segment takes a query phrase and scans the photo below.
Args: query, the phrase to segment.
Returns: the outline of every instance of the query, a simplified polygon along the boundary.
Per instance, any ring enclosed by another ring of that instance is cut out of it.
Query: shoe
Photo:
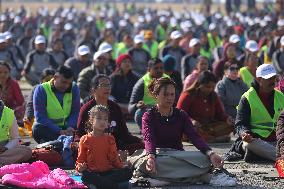
[[[242,159],[242,155],[238,153],[234,152],[228,152],[223,155],[223,160],[226,161],[237,161]]]
[[[220,173],[216,174],[213,174],[212,178],[211,179],[209,184],[212,186],[216,186],[223,187],[227,186],[228,187],[236,186],[237,184],[237,180],[234,178],[230,177],[224,173]]]

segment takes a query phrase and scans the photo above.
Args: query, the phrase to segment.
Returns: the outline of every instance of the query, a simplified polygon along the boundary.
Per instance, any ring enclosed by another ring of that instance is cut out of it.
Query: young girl
[[[109,123],[108,122],[109,111],[107,107],[101,105],[97,105],[89,111],[89,124],[88,122],[89,133],[81,137],[79,145],[79,149],[78,156],[76,164],[76,170],[82,174],[82,180],[84,184],[89,185],[93,184],[99,189],[125,189],[129,188],[129,181],[132,176],[132,171],[128,168],[123,166],[123,164],[118,154],[114,137],[111,135],[105,134],[105,130],[107,129]]]

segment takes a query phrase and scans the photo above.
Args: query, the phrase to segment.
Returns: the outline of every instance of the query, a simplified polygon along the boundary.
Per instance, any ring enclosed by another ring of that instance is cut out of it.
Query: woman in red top
[[[220,99],[214,90],[217,80],[214,74],[209,71],[204,71],[199,76],[196,83],[182,93],[178,101],[177,108],[181,109],[187,112],[191,118],[194,126],[197,130],[200,135],[208,142],[221,142],[230,140],[229,135],[233,130],[232,124],[232,118],[225,113],[224,108]]]
[[[24,117],[25,107],[24,98],[22,94],[21,90],[17,81],[11,78],[10,74],[11,70],[9,64],[6,62],[2,61],[1,63],[0,61],[0,97],[3,101],[6,106],[14,110],[15,111],[15,115],[18,122],[22,123],[23,117]]]

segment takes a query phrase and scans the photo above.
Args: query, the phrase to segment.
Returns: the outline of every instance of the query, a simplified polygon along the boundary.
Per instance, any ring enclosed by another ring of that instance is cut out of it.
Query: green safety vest
[[[142,78],[144,82],[144,89],[143,102],[147,105],[155,105],[157,103],[155,98],[149,93],[148,87],[152,80],[151,76],[150,76],[149,72],[145,74]],[[163,77],[169,77],[168,75],[164,74],[163,73]]]
[[[203,48],[200,49],[200,53],[203,57],[204,56],[210,60],[212,55],[209,48],[209,51],[207,51]]]
[[[158,46],[158,49],[162,50],[166,45],[167,41],[168,40],[164,40],[160,42]]]
[[[118,43],[115,42],[112,46],[112,57],[115,61],[116,57],[116,53],[118,48]]]
[[[221,45],[222,42],[219,36],[218,36],[214,39],[211,33],[207,33],[208,40],[211,51],[212,50],[217,47]]]
[[[254,79],[254,77],[249,70],[248,67],[242,67],[240,70],[240,74],[242,79],[247,86],[250,87],[251,87],[251,84]]]
[[[115,55],[115,59],[120,55],[122,54],[126,54],[128,50],[128,48],[126,46],[124,42],[119,42],[121,43],[118,43]]]
[[[280,114],[284,107],[284,97],[283,93],[277,90],[273,90],[275,91],[274,96],[274,108],[275,114],[274,112],[274,117],[272,118],[258,96],[257,93],[253,87],[251,87],[248,91],[243,94],[243,95],[248,101],[250,106],[251,112],[250,123],[252,132],[255,133],[264,138],[267,138],[274,130],[275,132],[275,124],[279,118]]]
[[[159,24],[157,27],[157,41],[161,42],[162,41],[166,39],[167,31]]]
[[[9,138],[9,131],[11,128],[13,124],[14,118],[14,111],[11,109],[5,106],[4,107],[2,113],[1,119],[0,122],[0,142],[7,141]]]
[[[96,22],[96,26],[99,31],[102,31],[105,27],[105,22],[100,20],[97,20]]]
[[[47,99],[47,105],[46,109],[48,118],[52,120],[55,124],[65,129],[66,125],[65,124],[66,119],[69,117],[71,111],[72,101],[72,92],[65,93],[63,99],[63,108],[61,105],[56,96],[52,90],[51,86],[51,82],[54,80],[51,80],[51,81],[41,84],[43,87],[46,93]]]
[[[261,48],[261,52],[262,50],[264,54],[264,63],[269,64],[273,63],[272,62],[268,55],[268,47],[269,46],[265,45]]]
[[[150,53],[151,57],[152,58],[156,58],[158,55],[159,48],[158,46],[158,42],[154,40],[153,40],[150,49],[149,46],[145,43],[143,43],[143,49],[144,49]]]

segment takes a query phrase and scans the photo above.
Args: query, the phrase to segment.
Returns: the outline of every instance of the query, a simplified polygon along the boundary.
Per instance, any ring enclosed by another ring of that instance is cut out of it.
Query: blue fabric
[[[169,55],[164,56],[163,59],[164,70],[167,71],[173,71],[175,69],[176,61],[175,57],[172,57],[174,56],[167,54]]]
[[[42,85],[38,85],[35,90],[34,93],[33,97],[34,107],[34,113],[36,120],[36,122],[40,124],[50,128],[53,132],[59,133],[61,129],[60,127],[56,125],[53,121],[48,118],[46,108],[47,100],[47,96],[45,91]],[[71,127],[76,128],[77,124],[78,114],[79,116],[80,104],[80,99],[79,90],[77,86],[78,85],[73,85],[72,90],[72,101],[71,112],[66,122],[66,128]],[[63,99],[64,93],[60,92],[56,90],[53,90],[61,105],[63,104]]]
[[[82,183],[81,176],[82,175],[74,175],[69,177],[73,178],[72,179],[78,182]]]
[[[73,155],[73,153],[71,149],[71,144],[73,141],[73,136],[70,136],[62,135],[60,136],[59,136],[57,140],[63,143],[62,156],[64,166],[73,167],[75,164],[75,162],[72,155]]]

